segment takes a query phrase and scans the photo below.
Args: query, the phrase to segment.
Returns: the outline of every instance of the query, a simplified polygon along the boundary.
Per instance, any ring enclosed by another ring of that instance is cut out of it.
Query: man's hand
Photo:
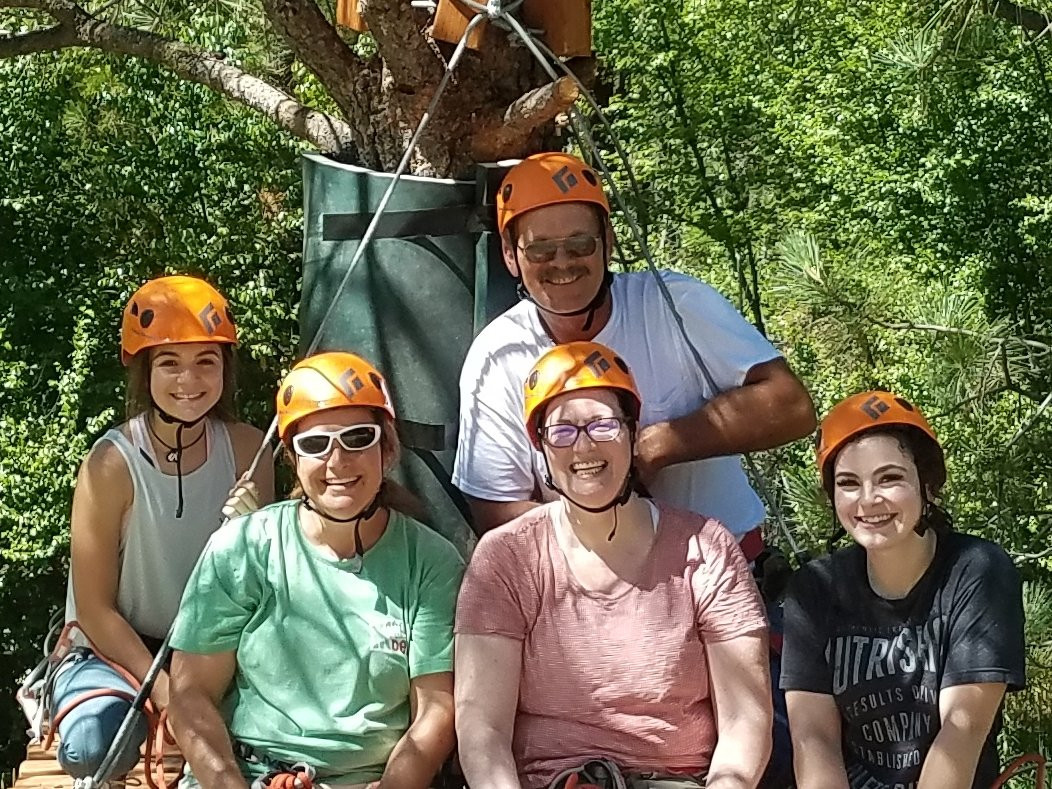
[[[668,423],[658,423],[640,429],[637,437],[634,462],[637,478],[643,485],[649,488],[659,471],[666,465],[658,453],[661,445],[660,432],[668,427]]]

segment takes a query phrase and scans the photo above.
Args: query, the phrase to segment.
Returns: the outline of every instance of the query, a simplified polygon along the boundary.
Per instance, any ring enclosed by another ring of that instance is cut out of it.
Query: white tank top
[[[185,585],[210,536],[223,523],[221,509],[236,479],[236,469],[231,441],[225,423],[209,418],[205,424],[207,451],[206,461],[192,472],[183,475],[184,510],[181,519],[175,517],[178,500],[177,476],[160,472],[148,435],[144,415],[139,415],[128,422],[131,441],[117,429],[108,430],[95,445],[107,440],[117,447],[127,464],[133,484],[133,502],[122,524],[117,602],[117,609],[138,633],[158,639],[164,638],[175,617]],[[67,592],[66,621],[76,619],[71,576]]]

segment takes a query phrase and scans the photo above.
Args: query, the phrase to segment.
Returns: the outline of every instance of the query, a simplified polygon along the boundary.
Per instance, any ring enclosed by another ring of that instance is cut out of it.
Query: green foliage
[[[603,0],[594,4],[603,73],[613,88],[608,110],[644,189],[631,198],[631,208],[644,223],[659,264],[697,273],[737,300],[746,315],[775,340],[810,387],[820,414],[845,395],[867,388],[889,388],[916,401],[931,418],[947,449],[951,482],[945,495],[959,527],[995,540],[1012,553],[1029,579],[1028,609],[1036,613],[1048,596],[1052,523],[1052,415],[1046,405],[1052,386],[1052,226],[1052,98],[1044,66],[1052,47],[1047,36],[1032,42],[1012,25],[987,13],[993,5],[961,0],[929,5],[887,0],[752,3],[740,0],[654,4],[640,0]],[[820,554],[834,531],[832,514],[818,483],[810,448],[801,443],[757,459],[801,546]],[[1023,749],[1052,732],[1046,710],[1052,689],[1044,637],[1031,628],[1031,692],[1010,702],[1006,742]]]

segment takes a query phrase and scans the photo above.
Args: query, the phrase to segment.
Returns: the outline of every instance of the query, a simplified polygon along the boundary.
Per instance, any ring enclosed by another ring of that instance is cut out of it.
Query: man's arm
[[[520,501],[500,502],[481,499],[470,496],[465,496],[468,502],[472,517],[472,526],[475,532],[479,536],[490,530],[510,521],[541,504],[535,501]]]
[[[194,776],[204,789],[247,789],[247,784],[240,772],[225,723],[218,708],[236,670],[236,652],[232,650],[211,654],[200,654],[177,651],[173,654],[171,677],[172,698],[169,710],[171,726],[184,757],[189,764]]]
[[[939,708],[941,727],[925,758],[917,789],[936,789],[953,786],[972,786],[980,755],[1006,690],[1006,683],[979,683],[956,686],[942,689],[939,695]]]
[[[468,785],[488,789],[521,789],[511,748],[519,691],[523,643],[507,636],[462,634],[456,636],[455,651],[456,673],[456,721],[460,760]]]
[[[722,641],[707,643],[706,648],[718,740],[711,762],[706,782],[707,789],[755,789],[769,760],[772,744],[772,701],[766,629]]]
[[[741,386],[722,392],[695,411],[680,418],[647,426],[640,431],[636,450],[637,462],[643,481],[651,480],[654,473],[666,466],[704,458],[739,454],[777,447],[810,434],[816,427],[815,411],[809,393],[781,357],[754,366],[748,371]]]
[[[842,752],[840,714],[833,697],[827,694],[802,691],[788,691],[786,695],[787,706],[794,756],[794,773],[799,789],[847,789],[848,783]]]
[[[410,682],[410,699],[412,722],[391,753],[381,779],[374,787],[391,787],[395,789],[427,789],[455,745],[454,724],[453,677],[451,671],[414,677]]]

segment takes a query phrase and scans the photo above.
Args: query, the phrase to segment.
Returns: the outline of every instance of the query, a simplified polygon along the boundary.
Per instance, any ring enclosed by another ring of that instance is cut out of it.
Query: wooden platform
[[[45,752],[39,744],[28,746],[26,759],[19,767],[14,789],[71,789],[74,780],[62,772],[56,759],[54,748]],[[180,775],[183,761],[174,745],[170,754],[166,750],[165,761],[165,777],[169,783]],[[139,763],[128,776],[128,785],[146,787],[143,763],[141,759]]]

